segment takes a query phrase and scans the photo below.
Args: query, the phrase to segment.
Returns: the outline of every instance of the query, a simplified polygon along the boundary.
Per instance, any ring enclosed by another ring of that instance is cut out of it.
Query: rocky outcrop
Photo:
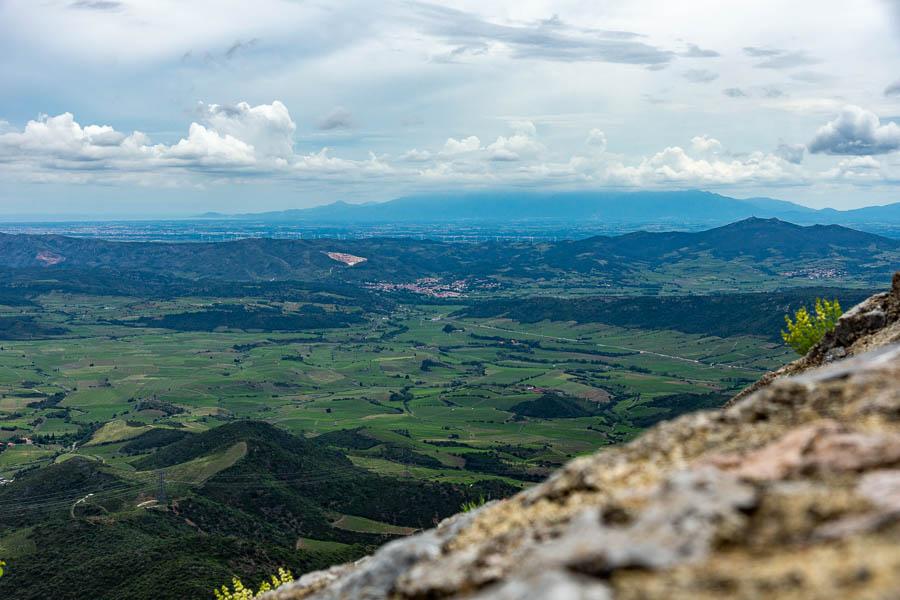
[[[849,598],[890,599],[900,597],[900,343],[900,273],[890,293],[875,296],[851,310],[808,355],[776,373],[721,411],[700,412],[658,425],[633,442],[572,461],[546,481],[507,500],[444,521],[434,530],[393,542],[361,561],[310,574],[263,596],[266,600],[433,599],[522,600],[529,598],[588,600],[755,598]]]
[[[880,347],[890,343],[900,343],[900,270],[894,274],[890,291],[872,296],[843,314],[833,330],[826,333],[820,341],[812,347],[806,355],[774,372],[766,374],[757,382],[733,398],[726,406],[730,406],[779,378],[795,374]]]

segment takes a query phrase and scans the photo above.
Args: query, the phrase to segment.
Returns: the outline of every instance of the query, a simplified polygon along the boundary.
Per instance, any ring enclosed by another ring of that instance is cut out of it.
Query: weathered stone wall
[[[900,343],[900,273],[896,274],[891,292],[875,296],[851,310],[808,355],[767,377],[723,410],[695,413],[658,425],[631,443],[572,461],[544,482],[509,499],[446,520],[435,529],[391,543],[358,562],[307,575],[264,596],[265,600],[412,599],[461,598],[483,600],[557,599],[588,600],[755,598],[836,598],[900,599]]]

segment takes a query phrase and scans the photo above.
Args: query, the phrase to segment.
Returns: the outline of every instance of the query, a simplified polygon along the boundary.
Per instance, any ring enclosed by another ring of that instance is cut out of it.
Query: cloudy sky
[[[457,0],[440,2],[328,0],[0,0],[0,215],[185,215],[211,210],[239,212],[311,206],[337,200],[356,202],[385,200],[402,194],[473,189],[706,189],[736,196],[766,195],[818,207],[847,208],[900,201],[900,3],[894,0],[778,0],[673,2],[669,0]]]

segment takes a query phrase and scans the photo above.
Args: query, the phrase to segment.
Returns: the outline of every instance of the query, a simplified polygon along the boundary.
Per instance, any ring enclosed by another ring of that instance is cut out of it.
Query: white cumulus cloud
[[[701,136],[696,136],[691,139],[691,147],[694,152],[698,154],[713,154],[719,152],[723,149],[723,146],[719,140],[712,138],[707,135],[703,135]]]
[[[800,183],[803,178],[793,165],[770,153],[754,152],[740,159],[723,160],[716,158],[699,158],[692,156],[681,147],[673,146],[644,159],[637,165],[613,165],[608,170],[608,177],[611,182],[635,186],[678,185],[683,187],[732,185],[737,184],[760,183],[778,184],[791,182]]]
[[[839,162],[839,167],[846,169],[876,169],[881,167],[881,163],[876,159],[870,156],[859,156],[845,159],[844,159]]]
[[[900,127],[892,121],[882,125],[879,118],[875,113],[856,106],[847,106],[841,111],[840,115],[820,128],[808,146],[811,153],[822,153],[842,155],[869,155],[882,154],[900,150]]]
[[[536,138],[536,129],[532,121],[514,121],[510,123],[515,133],[508,137],[500,136],[487,147],[488,157],[494,161],[517,161],[525,157],[533,156],[541,152],[546,148]]]
[[[146,144],[146,137],[138,131],[129,136],[108,126],[89,125],[82,128],[71,113],[67,112],[53,117],[42,115],[28,122],[22,132],[11,132],[0,135],[0,155],[13,162],[19,162],[38,157],[45,160],[74,161],[94,161],[113,158],[122,158],[134,155]]]
[[[219,134],[231,136],[252,145],[257,155],[286,157],[293,153],[293,137],[297,127],[292,119],[286,106],[281,102],[276,100],[270,104],[264,104],[252,107],[246,102],[241,102],[235,105],[206,104],[199,102],[197,108],[202,121]]]
[[[588,133],[586,140],[586,143],[602,152],[606,150],[607,146],[607,139],[605,133],[598,128],[592,128]]]
[[[414,162],[425,162],[431,160],[434,155],[427,150],[420,151],[420,150],[413,148],[403,154],[399,159],[403,161]]]
[[[231,135],[222,135],[197,123],[191,123],[188,137],[180,140],[177,144],[169,147],[157,146],[158,156],[164,159],[173,159],[208,166],[249,166],[256,162],[253,146]]]
[[[476,136],[473,135],[463,139],[448,138],[445,143],[443,153],[451,155],[455,154],[459,154],[477,151],[481,148],[481,140]]]
[[[171,145],[152,143],[147,135],[138,131],[127,134],[107,125],[80,125],[69,111],[55,116],[42,115],[26,124],[23,130],[0,134],[0,160],[20,165],[23,169],[92,170],[109,173],[147,172],[155,168],[212,169],[281,168],[294,158],[293,135],[296,127],[283,103],[276,102],[252,107],[244,102],[232,106],[199,103],[197,109],[201,123],[191,123],[186,137]]]
[[[295,152],[293,140],[297,128],[286,106],[277,101],[253,107],[244,102],[233,105],[198,104],[197,122],[190,123],[186,135],[173,144],[153,143],[149,136],[136,130],[129,134],[103,124],[80,125],[69,112],[52,117],[44,115],[27,123],[22,129],[0,129],[0,179],[81,183],[125,181],[164,186],[205,185],[212,182],[234,181],[245,182],[258,177],[348,185],[376,181],[397,186],[440,184],[570,186],[584,183],[622,187],[682,188],[801,185],[833,182],[863,186],[898,181],[896,160],[877,161],[871,156],[899,148],[900,128],[893,123],[882,124],[874,114],[852,106],[818,131],[813,146],[819,152],[850,156],[821,159],[832,164],[817,171],[802,166],[806,147],[781,140],[772,152],[731,153],[720,140],[707,134],[690,137],[687,144],[632,157],[607,152],[606,134],[598,128],[588,130],[585,138],[576,130],[572,139],[585,143],[575,155],[555,146],[548,149],[531,120],[508,121],[511,131],[486,144],[477,135],[449,139],[392,156],[370,152],[367,158],[349,158],[327,148],[307,153]]]

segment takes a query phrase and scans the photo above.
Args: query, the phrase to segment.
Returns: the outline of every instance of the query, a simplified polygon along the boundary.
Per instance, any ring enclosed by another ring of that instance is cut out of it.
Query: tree
[[[843,312],[837,300],[830,302],[817,298],[815,306],[815,316],[810,315],[805,306],[795,312],[794,321],[789,315],[785,315],[788,331],[781,330],[782,337],[785,343],[801,355],[805,355],[813,345],[821,339],[826,332],[832,329]]]

